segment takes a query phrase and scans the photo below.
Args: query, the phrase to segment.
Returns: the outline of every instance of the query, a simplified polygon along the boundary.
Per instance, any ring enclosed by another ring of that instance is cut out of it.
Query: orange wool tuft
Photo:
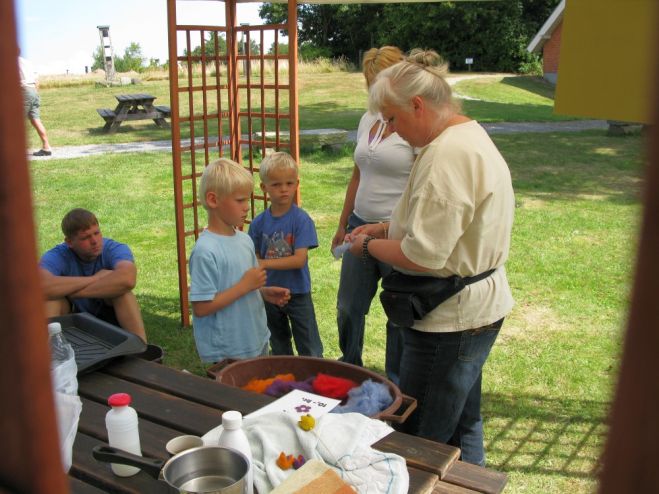
[[[295,375],[288,373],[290,374],[278,374],[272,378],[266,379],[253,379],[249,381],[246,385],[242,386],[242,390],[252,391],[263,394],[268,387],[276,380],[287,381],[295,381]]]
[[[293,467],[293,465],[295,461],[295,459],[293,455],[288,455],[288,456],[283,452],[281,452],[276,462],[279,467],[283,470],[287,470]]]

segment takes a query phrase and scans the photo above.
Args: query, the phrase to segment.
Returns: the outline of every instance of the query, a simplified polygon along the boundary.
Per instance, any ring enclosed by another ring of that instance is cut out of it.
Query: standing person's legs
[[[456,429],[448,444],[461,448],[462,453],[461,460],[482,466],[485,466],[485,454],[483,448],[483,423],[481,413],[481,394],[482,374],[481,372],[468,395]],[[473,452],[477,452],[475,456],[471,456]]]
[[[30,118],[30,122],[37,132],[41,140],[42,144],[42,150],[47,151],[51,150],[46,131],[45,127],[39,118]]]
[[[389,380],[396,384],[399,384],[400,365],[403,349],[402,328],[387,320],[386,327],[386,340],[385,363],[385,372]],[[390,273],[393,269],[391,265],[380,262],[378,264],[380,278],[383,278]]]
[[[418,407],[404,423],[397,427],[400,431],[444,443],[453,439],[459,441],[462,449],[462,459],[467,462],[483,465],[485,461],[483,443],[482,422],[480,416],[480,391],[481,371],[501,326],[502,320],[484,328],[450,333],[426,333],[407,328],[403,329],[404,348],[400,371],[400,390],[417,399]],[[460,439],[454,438],[456,431]]]
[[[292,338],[291,330],[289,324],[288,316],[283,308],[281,308],[274,304],[264,301],[266,310],[267,320],[268,327],[270,331],[270,344],[272,351],[272,355],[294,355],[291,338]],[[289,303],[293,300],[291,296]]]
[[[398,385],[400,381],[400,370],[403,348],[403,343],[402,328],[394,324],[390,321],[387,321],[386,328],[386,342],[385,365],[385,372],[389,380]]]
[[[322,358],[323,354],[323,347],[317,324],[313,302],[310,293],[304,294],[294,294],[283,309],[289,316],[293,337],[298,355],[317,357]]]
[[[51,150],[45,127],[40,119],[40,98],[38,92],[33,88],[29,87],[23,89],[24,107],[26,116],[37,132],[42,143],[41,151],[45,153],[36,152],[35,155],[50,155]]]
[[[370,308],[371,302],[377,290],[377,284],[380,277],[377,260],[371,259],[365,261],[349,253],[343,255],[342,262],[339,289],[337,296],[337,323],[339,335],[339,345],[342,352],[341,361],[361,366],[363,365],[362,357],[365,323],[365,317]],[[354,214],[350,219],[350,230],[359,225],[353,224]]]

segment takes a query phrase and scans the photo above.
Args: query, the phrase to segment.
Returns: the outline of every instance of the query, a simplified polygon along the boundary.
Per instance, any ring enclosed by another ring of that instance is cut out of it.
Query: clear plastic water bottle
[[[129,406],[132,400],[130,395],[125,393],[117,393],[112,395],[108,399],[108,404],[113,408],[106,415],[105,420],[108,436],[109,445],[140,456],[142,455],[140,443],[137,412],[133,408]],[[133,466],[112,463],[111,467],[113,471],[117,476],[126,477],[134,475],[138,473],[140,469]]]
[[[223,429],[218,442],[219,446],[233,449],[243,454],[248,459],[249,465],[247,476],[247,494],[253,494],[253,479],[252,456],[250,445],[246,435],[242,428],[242,416],[240,412],[236,411],[227,411],[222,414],[222,423]]]
[[[75,361],[75,354],[71,345],[67,342],[62,330],[60,322],[48,323],[49,340],[51,351],[51,373],[55,390],[62,393],[72,395],[77,395],[78,386],[77,379],[77,365]]]
[[[75,352],[64,336],[60,322],[48,323],[49,342],[51,353],[51,374],[58,427],[62,464],[64,469],[67,473],[72,464],[72,451],[77,429],[82,403],[78,395],[77,366],[75,359]]]

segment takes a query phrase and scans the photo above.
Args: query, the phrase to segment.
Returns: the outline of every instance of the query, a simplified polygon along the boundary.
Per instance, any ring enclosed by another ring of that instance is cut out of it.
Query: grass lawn
[[[95,86],[91,84],[78,86],[46,87],[41,90],[42,108],[41,115],[48,132],[50,142],[52,146],[113,143],[171,139],[169,129],[160,129],[149,120],[124,122],[114,134],[102,133],[103,120],[95,110],[99,108],[115,108],[117,103],[114,95],[129,93],[149,93],[156,96],[156,105],[169,105],[169,82],[165,80],[143,82],[137,85],[120,87]],[[505,77],[464,80],[456,84],[457,93],[475,99],[463,100],[464,111],[477,120],[484,122],[519,121],[556,121],[570,118],[553,115],[553,88],[541,79],[534,77]],[[367,94],[362,73],[340,71],[328,72],[300,72],[299,111],[301,129],[334,128],[353,130],[357,128],[359,119],[366,107]],[[38,146],[38,140],[34,131],[29,127],[28,134],[32,148]],[[211,121],[211,131],[217,126]],[[200,123],[197,135],[202,131]]]
[[[617,366],[639,211],[638,191],[641,179],[641,137],[611,138],[597,132],[558,134],[496,136],[495,140],[511,167],[516,193],[517,207],[510,261],[506,264],[517,305],[505,324],[484,371],[484,411],[489,466],[510,473],[508,492],[591,492],[594,488],[593,474],[606,431],[604,423]],[[106,155],[81,159],[31,162],[40,253],[61,239],[58,225],[63,214],[72,207],[85,206],[98,214],[105,236],[128,242],[135,252],[139,269],[138,294],[150,341],[165,348],[167,365],[201,374],[205,372],[197,357],[190,329],[179,328],[174,218],[170,156],[166,153]],[[349,149],[342,154],[317,153],[303,156],[302,188],[303,206],[316,221],[321,246],[310,255],[314,299],[326,357],[337,358],[338,352],[335,319],[335,301],[340,265],[328,252],[352,163]],[[384,358],[384,316],[377,303],[368,318],[365,365],[382,373]]]
[[[542,78],[530,76],[502,76],[463,80],[457,82],[454,88],[456,93],[467,97],[462,102],[464,112],[483,122],[551,121],[574,120],[575,117],[553,115],[553,101],[555,87]]]

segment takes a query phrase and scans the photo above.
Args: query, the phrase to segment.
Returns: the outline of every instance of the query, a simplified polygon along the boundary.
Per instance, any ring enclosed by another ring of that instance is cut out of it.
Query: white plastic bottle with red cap
[[[129,406],[132,400],[130,395],[125,393],[117,393],[112,395],[108,399],[108,403],[112,408],[106,415],[105,420],[108,436],[109,445],[134,454],[142,456],[141,450],[138,425],[138,417],[136,412],[133,408]],[[138,473],[140,469],[133,466],[112,463],[111,468],[115,474],[122,477],[126,477],[134,475]]]
[[[252,456],[250,445],[246,435],[242,428],[242,414],[237,411],[227,411],[222,414],[222,422],[223,430],[220,434],[218,444],[220,446],[233,449],[245,455],[249,463],[249,469],[246,477],[247,483],[246,494],[253,494],[253,479]]]

